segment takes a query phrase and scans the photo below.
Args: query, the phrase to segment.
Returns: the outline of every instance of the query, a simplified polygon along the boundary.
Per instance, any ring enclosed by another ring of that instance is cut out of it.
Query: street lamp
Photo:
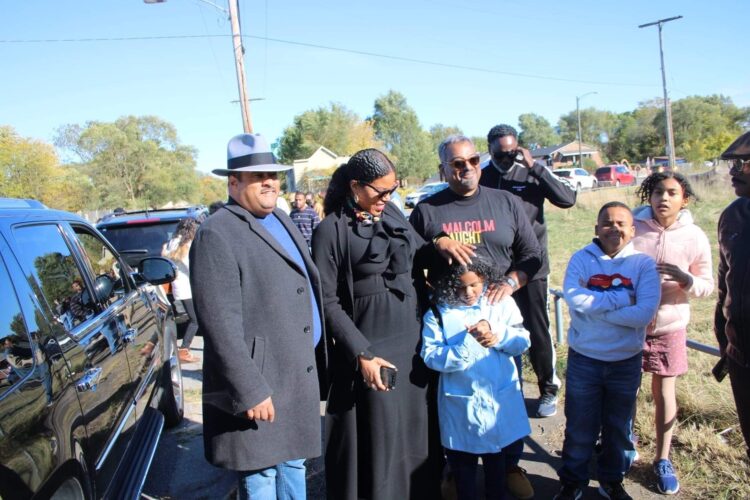
[[[684,16],[676,16],[637,26],[641,28],[658,25],[659,42],[661,66],[664,100],[667,137],[667,145],[669,161],[671,170],[675,168],[675,162],[674,143],[672,126],[671,107],[668,99],[662,43],[662,25],[667,22],[680,19]]]
[[[245,72],[244,67],[244,49],[242,45],[242,41],[238,16],[238,7],[237,0],[228,0],[228,10],[208,0],[199,0],[207,4],[228,15],[231,27],[233,48],[237,78],[239,96],[244,132],[250,134],[253,132],[249,104],[250,99],[248,98]],[[167,0],[143,0],[147,4],[163,3]]]
[[[580,110],[579,106],[580,100],[589,95],[598,94],[595,90],[584,94],[580,96],[576,96],[576,111],[577,115],[578,135],[579,164],[579,168],[583,168],[582,155],[582,148],[581,144],[582,142],[582,132],[580,114]]]

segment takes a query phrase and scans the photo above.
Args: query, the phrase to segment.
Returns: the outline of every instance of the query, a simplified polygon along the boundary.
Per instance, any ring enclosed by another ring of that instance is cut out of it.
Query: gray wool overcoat
[[[242,471],[262,469],[293,459],[317,457],[321,451],[321,425],[319,407],[319,389],[313,335],[313,320],[310,293],[316,294],[320,308],[322,303],[319,275],[301,235],[285,213],[277,209],[273,212],[291,235],[305,262],[312,290],[304,273],[270,234],[248,211],[230,200],[229,204],[208,218],[198,230],[190,251],[191,288],[199,326],[204,338],[203,383],[203,411],[205,455],[210,463],[223,468]],[[250,421],[243,416],[246,411],[271,396],[276,414],[274,422]],[[325,349],[325,337],[318,344]]]

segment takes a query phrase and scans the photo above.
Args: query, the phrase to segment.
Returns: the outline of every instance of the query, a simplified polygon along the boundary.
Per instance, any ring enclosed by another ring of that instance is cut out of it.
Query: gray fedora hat
[[[289,170],[293,167],[284,165],[278,164],[267,142],[263,136],[259,134],[241,134],[232,138],[229,142],[227,148],[227,169],[216,169],[212,170],[215,175],[226,176],[234,172],[276,172]]]

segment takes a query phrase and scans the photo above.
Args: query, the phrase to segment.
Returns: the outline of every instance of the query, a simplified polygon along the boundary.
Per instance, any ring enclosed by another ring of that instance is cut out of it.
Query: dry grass
[[[697,351],[689,350],[689,372],[678,380],[678,426],[675,431],[671,456],[681,482],[680,498],[704,498],[739,499],[750,498],[750,465],[747,458],[728,379],[719,385],[713,378],[710,371],[718,358]],[[572,253],[589,243],[593,236],[596,214],[601,204],[616,200],[625,202],[632,206],[638,204],[633,188],[606,189],[582,193],[576,206],[568,210],[560,210],[550,206],[547,210],[549,229],[549,249],[551,265],[550,287],[560,289],[566,265]],[[637,479],[640,475],[645,485],[653,482],[650,464],[654,456],[654,422],[651,377],[646,374],[641,385],[635,428],[640,440],[639,449],[641,460],[630,473]],[[716,226],[722,209],[735,197],[726,183],[719,179],[712,185],[697,184],[693,186],[701,200],[690,209],[698,225],[705,231],[712,243],[713,259],[717,262]],[[688,337],[704,344],[716,346],[712,328],[716,297],[715,292],[711,297],[691,301],[692,320],[688,328]],[[564,375],[567,358],[565,345],[558,345],[558,371]],[[568,319],[567,311],[563,314],[564,328],[566,332]]]

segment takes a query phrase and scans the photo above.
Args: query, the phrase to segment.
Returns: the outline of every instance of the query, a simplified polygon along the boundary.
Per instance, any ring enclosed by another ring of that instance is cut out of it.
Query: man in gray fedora
[[[307,251],[307,244],[288,216],[275,206],[280,187],[278,172],[292,168],[278,164],[262,135],[241,134],[229,140],[227,169],[212,170],[215,175],[227,176],[228,202],[201,225],[190,250],[192,292],[199,324],[204,336],[203,393],[204,441],[207,460],[214,465],[239,472],[239,498],[266,499],[305,498],[305,459],[319,456],[321,451],[319,396],[315,346],[320,344],[319,354],[324,363],[324,350],[320,284],[318,272]]]

